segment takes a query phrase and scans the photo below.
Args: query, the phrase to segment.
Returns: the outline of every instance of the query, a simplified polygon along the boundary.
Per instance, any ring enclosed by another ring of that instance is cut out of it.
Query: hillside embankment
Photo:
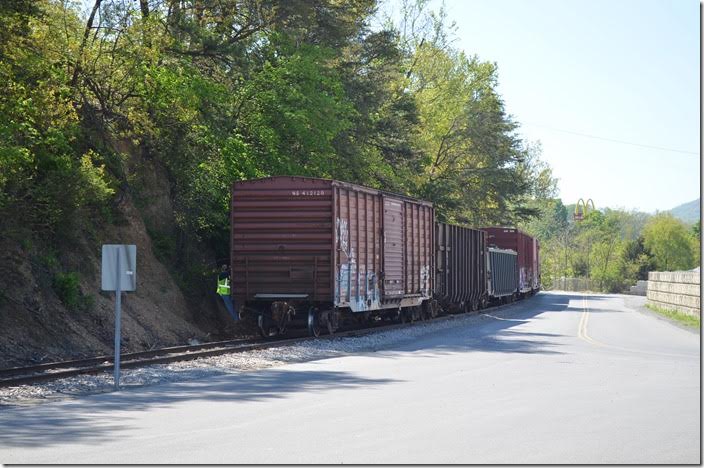
[[[166,175],[154,162],[138,158],[132,149],[129,168],[138,183],[124,188],[115,198],[115,218],[111,224],[95,220],[69,238],[58,241],[38,242],[16,236],[0,236],[0,368],[111,353],[114,345],[114,293],[100,292],[101,245],[107,243],[135,244],[137,248],[137,291],[123,294],[122,309],[122,352],[129,352],[187,343],[190,339],[203,341],[230,337],[245,333],[224,311],[215,294],[215,271],[217,266],[215,256],[202,246],[186,243],[175,253],[177,233]],[[188,274],[197,270],[200,275]]]
[[[113,296],[98,291],[101,243],[137,244],[137,292],[124,294],[124,351],[244,334],[220,306],[215,291],[217,267],[229,257],[229,185],[234,181],[277,175],[292,175],[336,179],[432,201],[438,218],[476,226],[517,224],[534,216],[555,196],[557,184],[538,147],[518,138],[518,123],[507,113],[498,86],[498,65],[455,49],[444,15],[419,2],[403,22],[376,29],[377,0],[282,2],[205,2],[93,0],[86,3],[51,0],[0,1],[0,270],[0,366],[105,353],[112,349]],[[408,18],[425,26],[413,38],[406,35]]]

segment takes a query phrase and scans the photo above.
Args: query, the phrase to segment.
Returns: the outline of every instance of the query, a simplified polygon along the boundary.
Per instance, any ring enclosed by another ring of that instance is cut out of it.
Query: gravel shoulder
[[[235,374],[294,363],[323,359],[352,354],[377,351],[404,344],[431,334],[452,328],[470,327],[492,318],[481,314],[448,316],[440,320],[416,323],[412,326],[394,330],[374,332],[362,336],[312,340],[290,346],[282,346],[266,349],[235,353],[169,364],[153,365],[135,369],[124,369],[121,373],[121,391],[158,384],[196,380],[227,374]],[[112,374],[105,374],[77,376],[38,384],[4,388],[0,388],[0,411],[12,407],[32,405],[69,398],[77,398],[88,395],[114,392]],[[485,311],[493,316],[504,316],[521,307],[525,301]]]
[[[699,335],[701,334],[701,330],[697,328],[688,326],[670,318],[657,313],[647,308],[645,305],[647,301],[646,297],[642,296],[626,295],[619,295],[623,298],[625,307],[656,319],[664,321],[676,327],[690,332]]]

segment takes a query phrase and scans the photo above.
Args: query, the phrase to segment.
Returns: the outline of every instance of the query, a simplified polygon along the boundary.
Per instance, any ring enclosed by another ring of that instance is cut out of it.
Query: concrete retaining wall
[[[700,272],[679,271],[677,272],[650,272],[648,281],[647,294],[648,303],[662,308],[675,310],[692,315],[701,315],[700,288]]]

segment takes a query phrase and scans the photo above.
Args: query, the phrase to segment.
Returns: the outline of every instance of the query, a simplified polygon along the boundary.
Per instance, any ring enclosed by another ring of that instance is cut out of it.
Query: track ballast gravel
[[[471,326],[481,320],[490,320],[494,317],[509,313],[518,303],[511,306],[488,310],[487,314],[450,316],[443,320],[416,323],[408,327],[391,330],[374,332],[357,337],[344,337],[316,340],[312,339],[298,344],[235,353],[168,364],[158,364],[135,369],[125,369],[121,371],[121,389],[125,389],[172,382],[196,380],[218,375],[239,373],[297,362],[328,358],[348,354],[377,351],[447,329]],[[59,399],[115,391],[112,374],[105,373],[97,375],[83,375],[30,385],[22,385],[15,387],[0,388],[0,409],[15,406],[32,404]]]

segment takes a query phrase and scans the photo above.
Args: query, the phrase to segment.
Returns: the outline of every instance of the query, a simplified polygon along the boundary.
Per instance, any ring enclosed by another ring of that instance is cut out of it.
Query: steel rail
[[[29,366],[0,369],[0,378],[21,374],[27,374],[33,372],[41,372],[54,369],[65,368],[85,367],[114,361],[114,355],[103,355],[89,358],[45,363]],[[129,360],[145,357],[149,357],[172,353],[193,351],[217,347],[229,346],[244,343],[248,343],[256,341],[256,339],[238,339],[236,340],[231,340],[203,343],[192,345],[183,345],[129,353],[122,353],[122,359]]]
[[[156,364],[163,364],[233,353],[286,346],[313,340],[328,340],[341,337],[362,336],[409,327],[417,323],[442,322],[472,315],[480,315],[487,312],[517,305],[524,301],[519,301],[490,307],[476,311],[445,315],[431,319],[404,323],[396,323],[388,325],[378,325],[360,329],[345,330],[316,338],[306,335],[301,337],[278,339],[249,339],[231,340],[191,345],[177,346],[153,350],[122,354],[121,368],[136,368]],[[110,363],[114,360],[112,356],[100,356],[88,359],[55,362],[25,367],[18,367],[0,370],[0,388],[41,382],[80,375],[90,375],[113,371],[114,366]],[[36,373],[55,370],[55,372]]]

